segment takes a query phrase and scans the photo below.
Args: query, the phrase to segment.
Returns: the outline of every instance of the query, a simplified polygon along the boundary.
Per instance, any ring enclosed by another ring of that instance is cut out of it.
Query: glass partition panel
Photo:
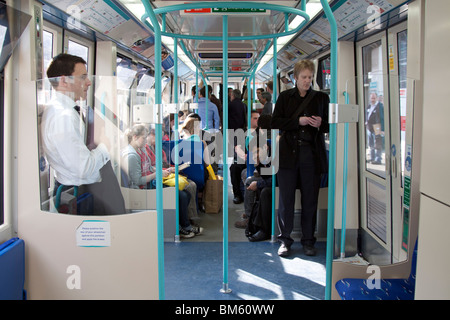
[[[382,44],[381,40],[362,48],[363,66],[364,123],[366,127],[365,138],[366,160],[365,162],[367,170],[383,178],[386,177],[385,171],[386,169],[384,127],[384,106],[383,102],[384,96],[384,89],[385,77],[383,73]]]
[[[139,210],[156,209],[156,191],[154,185],[155,176],[153,166],[146,163],[145,147],[148,142],[147,137],[154,118],[154,96],[153,81],[144,74],[133,89],[123,87],[123,81],[118,77],[92,76],[64,76],[57,78],[39,80],[36,85],[37,95],[41,210],[57,213],[95,215],[123,214]],[[145,112],[137,119],[134,113],[138,107]],[[93,101],[88,100],[91,95]]]

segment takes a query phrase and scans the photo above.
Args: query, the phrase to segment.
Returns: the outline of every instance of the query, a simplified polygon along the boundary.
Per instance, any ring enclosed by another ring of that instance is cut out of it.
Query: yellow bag
[[[164,185],[174,187],[175,185],[175,178],[176,176],[173,172],[166,177],[165,178],[164,176],[162,180]],[[184,190],[185,187],[189,184],[186,177],[180,175],[178,176],[179,186],[179,190]]]
[[[207,166],[207,170],[209,174],[209,175],[208,179],[213,180],[217,180],[216,176],[215,175],[214,170],[213,170],[211,165],[209,165]]]

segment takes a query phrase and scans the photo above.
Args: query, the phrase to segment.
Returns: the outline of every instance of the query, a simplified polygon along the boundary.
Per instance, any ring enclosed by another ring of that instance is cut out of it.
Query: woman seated
[[[208,172],[206,169],[210,164],[210,153],[207,144],[201,137],[204,137],[204,132],[201,128],[201,121],[199,115],[192,113],[187,116],[185,120],[179,129],[181,140],[203,142],[203,166],[205,167],[204,174],[202,181],[203,186],[205,185],[208,178]],[[202,208],[202,193],[200,189],[198,194],[200,205],[199,203],[199,207]],[[194,157],[194,164],[197,160],[196,155]]]
[[[141,158],[141,163],[143,175],[149,174],[155,171],[156,162],[155,149],[155,130],[150,128],[150,132],[147,138],[145,146],[140,154]],[[187,179],[188,185],[182,190],[190,193],[190,199],[188,209],[188,217],[192,220],[198,218],[197,206],[196,201],[196,195],[197,187],[194,181]],[[164,150],[162,150],[162,167],[170,171],[168,172],[174,173],[176,168],[170,167]]]
[[[141,155],[144,151],[142,150],[145,146],[149,130],[143,125],[138,124],[127,130],[126,135],[128,139],[128,144],[122,152],[122,158],[127,165],[127,170],[130,188],[147,188],[152,186],[152,181],[156,179],[156,173],[150,170],[144,175],[142,172],[142,167]],[[190,199],[190,194],[183,190],[179,192],[180,226],[180,237],[185,238],[190,238],[201,233],[203,229],[199,227],[190,225],[188,214],[188,207]],[[167,176],[171,173],[172,169],[166,169],[162,171],[163,178]]]

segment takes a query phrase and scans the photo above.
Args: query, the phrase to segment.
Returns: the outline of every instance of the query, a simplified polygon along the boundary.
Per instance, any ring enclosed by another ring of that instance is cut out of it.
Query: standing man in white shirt
[[[55,191],[61,184],[66,188],[73,186],[79,186],[79,195],[87,191],[93,196],[94,202],[93,212],[82,212],[82,214],[108,215],[125,213],[125,206],[118,182],[111,165],[108,149],[109,144],[103,133],[98,137],[94,138],[96,147],[91,149],[86,146],[86,126],[84,122],[83,112],[79,106],[86,105],[87,91],[92,84],[87,75],[86,62],[82,58],[67,54],[60,54],[54,58],[47,71],[47,75],[54,90],[51,101],[45,108],[41,125],[44,152],[50,165],[54,169],[55,183]],[[96,127],[101,126],[100,122],[96,123]]]

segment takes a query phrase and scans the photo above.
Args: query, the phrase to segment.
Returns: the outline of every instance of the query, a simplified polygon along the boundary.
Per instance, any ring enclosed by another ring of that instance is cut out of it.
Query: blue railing
[[[161,52],[161,35],[179,39],[223,41],[223,87],[228,88],[228,42],[235,40],[258,40],[267,39],[271,40],[274,50],[274,79],[277,78],[276,68],[277,56],[277,38],[298,33],[310,19],[306,12],[306,1],[302,1],[301,10],[294,8],[266,3],[232,2],[213,2],[214,8],[263,9],[276,11],[285,13],[285,32],[271,34],[234,37],[228,37],[228,15],[222,15],[222,37],[217,37],[169,33],[160,29],[156,15],[162,15],[164,27],[165,15],[170,12],[191,9],[209,8],[213,5],[207,2],[189,3],[164,7],[153,10],[148,0],[141,0],[146,11],[141,20],[155,33],[155,53]],[[329,182],[328,207],[326,282],[326,288],[325,299],[331,299],[331,281],[334,239],[335,176],[336,146],[336,124],[330,124]],[[159,295],[160,299],[165,299],[164,282],[164,256],[163,233],[162,180],[162,161],[157,161],[157,197],[158,249]],[[324,11],[330,23],[331,33],[331,80],[330,103],[337,103],[337,25],[330,7],[326,0],[321,0]],[[229,292],[228,281],[228,177],[225,173],[223,184],[223,284],[222,292]],[[159,116],[161,113],[161,58],[160,54],[155,54],[155,102]],[[305,20],[297,27],[288,31],[288,14],[302,16]],[[161,122],[157,120],[156,129],[156,155],[162,154]],[[224,164],[228,157],[227,136],[225,135],[223,141],[223,153]],[[224,107],[223,122],[224,131],[228,130],[228,109]],[[181,41],[182,47],[197,68],[202,68],[188,53]],[[252,75],[258,64],[257,60],[252,68],[246,75]],[[276,81],[274,81],[274,102],[277,95]],[[228,96],[224,94],[224,106],[228,106]],[[274,217],[272,217],[272,232],[274,235]],[[275,198],[273,193],[273,200],[272,211],[275,212],[274,204]],[[266,46],[265,52],[270,46],[270,40]],[[259,55],[259,59],[264,55]],[[271,141],[275,141],[274,136]]]

